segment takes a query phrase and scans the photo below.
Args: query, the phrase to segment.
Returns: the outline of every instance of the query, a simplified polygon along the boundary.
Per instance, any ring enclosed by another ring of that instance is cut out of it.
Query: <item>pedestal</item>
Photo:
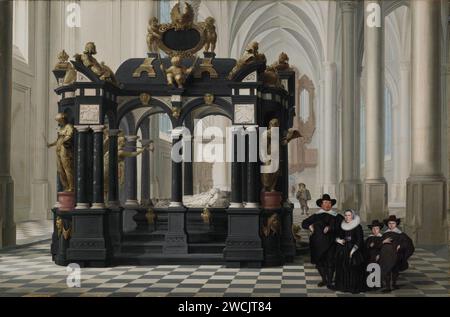
[[[75,209],[75,196],[74,192],[58,192],[57,194],[59,206],[58,210],[62,211],[71,211]]]
[[[265,209],[278,209],[282,207],[281,205],[282,199],[282,194],[283,193],[274,191],[275,192],[263,192],[265,191],[261,192],[261,200],[262,208]]]
[[[164,243],[163,248],[163,253],[168,254],[187,254],[188,252],[187,236],[186,227],[186,208],[182,207],[168,207],[168,230],[166,234]]]
[[[89,209],[85,210],[77,209],[72,212],[72,237],[70,241],[70,245],[67,251],[67,259],[71,262],[77,263],[84,267],[103,267],[108,265],[111,260],[113,252],[112,245],[109,233],[109,224],[110,220],[107,210],[98,210]]]
[[[227,267],[261,267],[264,257],[261,239],[259,234],[260,230],[260,216],[261,210],[257,208],[230,208],[227,210],[228,222],[228,236],[226,242],[226,246],[223,252]]]
[[[407,191],[406,222],[404,225],[405,232],[411,237],[415,245],[434,251],[440,251],[448,248],[447,242],[448,242],[446,198],[447,185],[444,177],[420,177],[416,176],[408,178],[407,185]]]
[[[361,220],[364,222],[370,222],[376,219],[380,220],[387,218],[388,214],[387,210],[387,185],[386,180],[383,179],[379,180],[364,180],[364,211],[361,215]]]

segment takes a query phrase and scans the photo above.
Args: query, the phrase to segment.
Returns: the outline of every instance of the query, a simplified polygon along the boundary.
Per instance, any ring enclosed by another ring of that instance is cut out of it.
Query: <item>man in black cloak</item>
[[[371,274],[367,271],[367,267],[372,263],[378,263],[380,256],[380,251],[383,244],[383,240],[381,231],[385,225],[383,223],[377,220],[373,220],[371,224],[366,226],[371,230],[371,233],[365,241],[365,250],[366,278]],[[376,290],[380,287],[375,287],[373,288],[366,288],[369,290]]]
[[[397,227],[401,221],[394,215],[392,215],[383,222],[389,227],[382,236],[382,247],[381,245],[379,262],[381,270],[382,279],[384,283],[384,288],[383,292],[389,292],[393,289],[398,289],[397,280],[400,272],[404,271],[409,267],[407,260],[413,253],[415,249],[411,239]],[[392,282],[392,289],[391,286],[391,280]]]
[[[329,289],[334,289],[333,281],[333,277],[335,270],[335,256],[336,244],[335,240],[340,226],[343,219],[342,215],[337,214],[332,208],[336,203],[336,199],[331,199],[328,194],[324,194],[321,198],[316,201],[317,206],[321,208],[319,211],[307,218],[302,223],[302,228],[309,229],[311,233],[310,238],[310,243],[311,263],[316,265],[316,267],[322,279],[322,281],[318,283],[319,288],[326,285]]]

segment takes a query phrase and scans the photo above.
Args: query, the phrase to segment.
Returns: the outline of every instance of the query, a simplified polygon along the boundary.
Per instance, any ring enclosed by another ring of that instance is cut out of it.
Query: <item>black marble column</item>
[[[232,137],[233,143],[233,160],[231,163],[231,173],[232,171],[231,178],[231,199],[230,208],[242,208],[242,179],[241,175],[242,171],[241,162],[238,162],[238,153],[239,141],[238,143],[239,138],[238,134],[240,134],[240,127],[236,128],[238,129],[234,129]]]
[[[194,145],[193,138],[191,138],[191,161],[189,162],[184,162],[184,194],[187,195],[193,195],[193,161]]]
[[[172,189],[171,200],[171,206],[175,207],[182,206],[182,194],[183,196],[182,188],[183,184],[182,165],[182,161],[176,163],[173,159],[172,161],[172,184],[171,191]],[[177,138],[173,138],[172,146],[175,146],[178,142],[182,142],[182,137],[181,135]],[[181,150],[180,153],[181,155]]]
[[[77,131],[77,140],[76,163],[76,176],[77,180],[76,185],[76,209],[89,209],[88,188],[88,164],[87,160],[88,152],[88,139],[89,126],[79,125],[75,127]]]
[[[258,142],[257,127],[247,127],[248,135],[248,140],[247,144],[246,149],[248,155],[247,166],[247,183],[245,184],[247,187],[247,201],[246,208],[255,208],[259,207],[259,190],[260,177],[258,159]],[[255,162],[251,162],[252,155],[257,158]]]
[[[247,176],[248,160],[249,156],[248,155],[248,142],[249,140],[247,135],[245,135],[244,138],[245,154],[244,158],[244,162],[241,163],[241,182],[242,196],[242,200],[245,204],[248,200],[247,193],[247,180],[248,174]]]
[[[125,205],[129,207],[138,207],[137,192],[137,157],[125,157],[126,177],[125,181],[126,193],[126,200]],[[125,137],[127,141],[126,144],[126,150],[130,152],[136,151],[136,148],[138,136],[133,135],[129,135]]]
[[[96,126],[91,126],[94,133],[93,138],[93,190],[92,197],[93,195],[92,204],[92,208],[101,209],[105,207],[104,200],[104,169],[103,164],[104,160],[103,145],[103,135],[104,125],[98,125]]]
[[[119,207],[118,186],[118,143],[117,145],[119,129],[109,129],[109,148],[108,152],[109,158],[109,163],[108,196],[108,205],[111,207]]]

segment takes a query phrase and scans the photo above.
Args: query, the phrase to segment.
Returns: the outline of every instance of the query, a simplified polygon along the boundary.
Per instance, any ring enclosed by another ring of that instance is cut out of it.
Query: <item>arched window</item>
[[[366,133],[365,128],[366,125],[365,120],[366,122],[365,113],[365,100],[363,94],[361,94],[360,99],[360,151],[360,164],[361,166],[365,165],[366,159],[366,152],[365,154],[366,146],[366,142],[365,137]]]
[[[385,87],[384,91],[384,95],[385,117],[385,149],[384,147],[385,160],[387,160],[391,159],[392,149],[392,95],[390,91],[387,87]]]
[[[299,112],[300,117],[304,122],[308,120],[309,116],[309,114],[310,100],[309,102],[310,96],[309,91],[305,89],[303,89],[300,94],[300,114]]]
[[[160,139],[163,139],[168,141],[171,142],[171,131],[172,127],[171,122],[168,115],[165,113],[160,113],[159,115],[158,113],[159,131],[159,135]]]
[[[18,59],[27,64],[28,64],[28,56],[29,28],[28,19],[29,5],[28,1],[13,1],[13,45],[14,49],[13,52],[14,58]]]
[[[159,17],[160,23],[170,23],[171,19],[170,15],[171,7],[171,1],[166,1],[159,1]]]

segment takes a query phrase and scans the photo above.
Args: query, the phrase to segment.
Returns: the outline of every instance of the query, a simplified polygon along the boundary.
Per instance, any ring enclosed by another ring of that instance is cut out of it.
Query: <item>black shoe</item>
[[[326,285],[326,282],[324,281],[322,281],[317,284],[318,287],[322,287]]]
[[[397,284],[393,284],[392,287],[394,290],[398,290],[400,288]]]
[[[335,285],[331,284],[328,284],[327,287],[330,291],[331,290],[335,291],[336,289]]]
[[[389,293],[393,290],[390,288],[386,288],[382,290],[382,293]]]

